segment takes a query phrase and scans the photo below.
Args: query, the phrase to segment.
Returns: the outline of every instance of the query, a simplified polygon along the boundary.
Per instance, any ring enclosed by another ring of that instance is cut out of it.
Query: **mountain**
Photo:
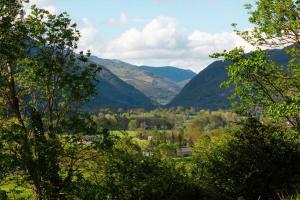
[[[198,109],[211,109],[209,110],[225,109],[229,108],[231,104],[228,98],[233,89],[226,89],[218,87],[221,83],[227,79],[227,74],[226,67],[230,64],[222,61],[215,61],[210,65],[202,71],[189,82],[182,90],[167,106],[170,107],[180,106],[185,107],[194,107]],[[286,65],[290,58],[286,53],[284,49],[274,49],[269,51],[271,59],[275,61],[277,65]]]
[[[185,84],[189,82],[193,77],[197,75],[197,74],[190,70],[187,70],[169,66],[163,67],[156,67],[144,66],[140,66],[140,68],[147,72],[151,73],[157,76],[159,76],[175,83],[179,86],[183,88]]]
[[[109,70],[114,74],[127,83],[133,86],[147,96],[153,100],[161,104],[166,104],[172,99],[180,92],[181,88],[175,83],[171,81],[159,76],[152,73],[148,72],[137,66],[133,65],[117,60],[102,59],[94,56],[91,56],[90,60],[102,66],[103,66]]]
[[[114,109],[121,108],[127,109],[136,108],[140,108],[151,109],[155,107],[155,103],[141,92],[134,87],[128,84],[119,78],[107,69],[104,67],[101,68],[103,69],[99,72],[98,77],[99,82],[97,88],[98,94],[84,107],[90,111],[95,111],[101,108],[110,108]]]
[[[170,107],[180,106],[185,107],[194,107],[198,109],[212,109],[212,110],[220,108],[228,108],[230,103],[227,98],[229,91],[220,88],[219,86],[222,81],[226,80],[227,76],[226,69],[227,64],[221,61],[216,61],[210,65],[202,71],[189,82],[182,90],[168,105]]]

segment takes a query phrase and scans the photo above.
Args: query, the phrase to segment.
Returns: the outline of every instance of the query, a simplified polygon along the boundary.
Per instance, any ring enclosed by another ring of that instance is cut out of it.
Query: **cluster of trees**
[[[157,149],[166,148],[170,149],[171,154],[176,155],[176,149],[185,146],[193,146],[198,139],[204,135],[217,134],[224,131],[226,128],[239,120],[238,115],[227,111],[204,111],[196,112],[191,109],[183,109],[179,107],[175,109],[158,109],[146,112],[147,111],[132,110],[115,113],[106,110],[94,116],[99,125],[120,134],[122,131],[131,133],[138,139],[149,145],[146,145],[147,151],[156,151]]]
[[[139,110],[140,109],[126,111],[122,110],[118,110],[118,112],[114,112],[109,110],[100,110],[98,114],[95,114],[94,119],[99,122],[101,126],[105,127],[111,130],[135,130],[139,129],[148,130],[171,130],[180,125],[181,125],[192,116],[193,116],[197,113],[192,109],[184,109],[179,107],[175,109],[174,108],[170,109],[156,109],[151,111]]]
[[[158,150],[164,154],[172,155],[170,157],[176,157],[176,149],[183,147],[193,147],[197,141],[205,136],[218,135],[224,133],[227,129],[232,127],[236,123],[241,119],[235,114],[230,112],[220,111],[200,111],[198,114],[185,118],[186,120],[177,125],[173,128],[169,130],[162,129],[162,130],[157,129],[147,130],[141,128],[135,130],[136,136],[139,140],[148,141],[148,145],[145,148],[149,151],[154,152]]]
[[[185,130],[184,129],[185,134],[185,138],[192,144],[204,135],[210,135],[219,133],[223,131],[226,127],[231,126],[235,123],[237,123],[240,119],[240,117],[234,113],[230,112],[220,111],[215,111],[211,112],[207,111],[200,111],[194,118],[187,122],[187,124]]]
[[[23,188],[31,193],[22,198],[37,199],[270,199],[294,199],[300,189],[300,62],[299,44],[300,40],[300,0],[258,0],[255,9],[247,5],[251,15],[250,20],[256,27],[251,31],[237,32],[245,39],[258,47],[256,51],[246,55],[242,48],[238,48],[213,55],[232,63],[228,68],[228,80],[222,86],[234,86],[232,98],[233,106],[239,116],[225,112],[203,112],[191,119],[186,129],[194,144],[194,155],[188,159],[174,159],[157,153],[145,156],[142,149],[129,136],[119,137],[113,134],[94,117],[82,111],[82,105],[95,94],[96,75],[101,69],[87,60],[87,55],[75,53],[80,34],[66,13],[54,15],[45,10],[33,7],[31,13],[25,16],[23,6],[27,2],[22,0],[0,1],[0,195],[0,199],[7,199],[11,193],[6,185],[21,183]],[[268,57],[268,52],[258,49],[260,45],[269,46],[289,45],[286,49],[292,58],[287,66],[278,66]],[[179,131],[177,137],[186,134],[179,125],[189,117],[192,111],[185,111],[173,109],[171,118]],[[168,142],[172,137],[157,131],[158,140],[166,140],[159,144],[161,149],[173,148]],[[89,143],[83,143],[81,139],[83,135],[94,135],[96,139]],[[164,119],[169,111],[158,111],[165,114],[156,115],[154,110],[152,116]],[[116,116],[115,121],[122,117],[129,119],[129,116]],[[126,120],[126,127],[131,121]],[[182,112],[189,112],[181,116]]]

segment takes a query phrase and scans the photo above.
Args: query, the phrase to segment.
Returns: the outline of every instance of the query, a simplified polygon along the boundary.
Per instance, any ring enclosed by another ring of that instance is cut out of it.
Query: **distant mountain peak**
[[[91,56],[90,60],[100,65],[105,67],[109,70],[114,74],[127,83],[133,86],[140,91],[145,95],[155,101],[161,104],[166,104],[178,94],[185,83],[189,81],[192,77],[196,75],[195,73],[185,70],[173,67],[164,67],[160,68],[152,67],[140,67],[118,60],[112,60],[99,58],[95,56]],[[174,79],[179,78],[178,81]],[[163,73],[159,73],[160,70]]]
[[[176,67],[170,66],[156,67],[144,66],[140,66],[141,70],[142,68],[143,70],[165,78],[176,83],[189,80],[196,76],[196,75],[197,74],[190,70],[183,69]]]
[[[127,109],[138,108],[151,109],[157,106],[151,99],[146,96],[141,92],[132,86],[128,84],[109,71],[106,67],[102,67],[102,70],[99,72],[98,77],[99,82],[97,86],[98,94],[84,107],[90,111],[96,111],[102,108],[110,108],[115,109],[122,108]]]

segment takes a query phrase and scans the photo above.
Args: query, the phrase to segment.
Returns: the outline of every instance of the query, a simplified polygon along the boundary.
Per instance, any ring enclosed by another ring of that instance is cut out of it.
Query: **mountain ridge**
[[[91,56],[90,60],[95,63],[105,67],[122,80],[129,84],[133,86],[140,91],[145,95],[151,99],[161,104],[166,104],[177,95],[180,91],[182,87],[171,81],[165,78],[146,71],[139,67],[119,60],[102,59],[95,56]]]
[[[152,109],[158,106],[150,99],[138,90],[132,86],[128,84],[119,78],[111,72],[105,67],[101,66],[102,70],[98,73],[97,77],[99,81],[97,85],[97,95],[93,98],[91,100],[86,106],[85,104],[85,109],[92,111],[96,111],[102,108],[108,108],[115,109],[119,108],[128,109],[137,108]]]
[[[230,64],[227,62],[219,61],[215,61],[203,70],[188,83],[181,91],[166,107],[173,107],[180,106],[188,108],[189,107],[193,107],[199,110],[202,109],[218,110],[219,109],[228,109],[232,106],[228,98],[233,89],[233,88],[226,89],[224,88],[220,88],[220,84],[228,78],[226,67]],[[269,52],[271,60],[272,60],[278,65],[286,65],[291,57],[285,52],[285,49],[272,49],[267,51]]]
[[[181,83],[186,82],[187,82],[197,75],[196,73],[190,70],[182,69],[177,67],[169,66],[156,67],[146,66],[141,66],[139,67],[145,71],[152,73],[156,75],[167,79],[174,82],[180,86],[182,86]]]

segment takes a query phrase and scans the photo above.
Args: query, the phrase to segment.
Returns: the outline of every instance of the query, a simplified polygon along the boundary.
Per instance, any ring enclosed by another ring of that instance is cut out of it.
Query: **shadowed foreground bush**
[[[287,194],[292,195],[299,191],[300,169],[300,146],[296,139],[290,137],[286,131],[273,127],[262,124],[253,119],[248,119],[240,130],[234,131],[233,136],[225,136],[217,138],[209,138],[204,142],[199,143],[197,147],[197,154],[195,159],[196,165],[195,170],[198,182],[216,193],[217,198],[228,199],[236,199],[240,197],[247,199],[277,199]]]
[[[98,162],[89,172],[91,181],[81,186],[83,189],[78,196],[82,199],[120,199],[124,200],[137,199],[163,199],[170,200],[191,199],[189,200],[208,199],[207,194],[196,184],[192,180],[184,171],[177,169],[176,165],[176,161],[165,160],[155,156],[144,156],[139,147],[130,142],[126,143],[126,139],[124,137],[123,141],[116,145],[101,158],[99,158]],[[89,187],[85,187],[89,184]]]

